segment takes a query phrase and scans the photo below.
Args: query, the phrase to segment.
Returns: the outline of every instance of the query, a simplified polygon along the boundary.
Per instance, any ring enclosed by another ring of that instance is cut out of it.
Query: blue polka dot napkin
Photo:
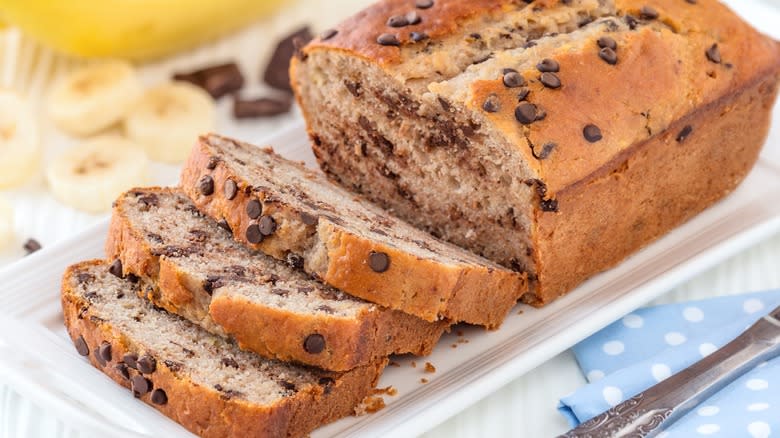
[[[570,422],[573,427],[601,413],[611,407],[700,360],[735,338],[753,323],[780,304],[780,291],[714,298],[708,300],[643,308],[614,323],[572,348],[580,367],[590,383],[561,400],[558,409]],[[661,434],[662,438],[695,437],[700,436],[765,438],[773,436],[780,437],[780,357],[760,365],[700,405]]]

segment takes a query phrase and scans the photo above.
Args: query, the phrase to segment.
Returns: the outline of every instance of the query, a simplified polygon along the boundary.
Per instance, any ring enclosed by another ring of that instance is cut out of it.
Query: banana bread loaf
[[[271,358],[317,366],[329,370],[344,371],[373,362],[393,353],[428,354],[449,324],[445,321],[427,322],[399,311],[388,310],[352,297],[320,283],[285,263],[249,249],[232,239],[231,234],[200,213],[186,196],[177,189],[146,188],[130,190],[116,200],[106,246],[106,256],[115,263],[114,270],[118,275],[134,274],[156,286],[144,291],[154,304],[179,315],[215,333],[233,337],[241,347]]]
[[[611,266],[731,192],[752,168],[766,135],[780,67],[780,45],[753,29],[716,0],[382,0],[317,38],[299,52],[291,67],[291,80],[304,113],[318,162],[330,178],[382,205],[408,221],[510,268],[528,273],[530,286],[524,301],[541,305],[572,289],[588,277]]]
[[[134,395],[199,436],[219,438],[228,437],[303,437],[318,426],[351,414],[358,403],[370,393],[386,363],[386,359],[343,373],[335,373],[264,359],[252,353],[241,351],[237,346],[153,305],[139,297],[139,289],[150,287],[142,281],[120,278],[109,272],[112,267],[101,261],[88,261],[71,266],[64,275],[61,294],[65,324],[78,353],[119,384],[130,389]]]
[[[446,320],[496,327],[526,290],[525,277],[453,245],[445,243],[388,214],[383,210],[331,183],[321,174],[278,156],[272,151],[211,134],[200,138],[194,147],[181,175],[181,187],[200,210],[228,227],[239,242],[300,267],[331,285],[351,295],[431,321]]]

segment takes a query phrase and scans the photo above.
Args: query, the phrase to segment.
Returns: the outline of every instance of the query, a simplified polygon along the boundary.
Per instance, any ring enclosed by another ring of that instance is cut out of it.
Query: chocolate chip
[[[395,28],[407,26],[409,22],[405,16],[401,15],[396,15],[398,16],[393,16],[389,18],[386,24],[390,27],[395,27]]]
[[[407,13],[405,17],[408,23],[408,25],[414,25],[419,24],[422,20],[421,16],[415,11],[410,11],[412,12]]]
[[[238,90],[244,85],[244,78],[239,68],[236,63],[232,62],[204,68],[187,73],[177,73],[173,75],[174,80],[181,80],[189,82],[204,89],[215,99]]]
[[[603,36],[598,39],[597,43],[600,48],[604,48],[607,47],[613,50],[617,50],[617,45],[616,41],[612,38],[608,36]]]
[[[276,230],[277,226],[276,222],[273,217],[267,215],[261,217],[259,223],[259,229],[263,236],[269,236],[273,234]]]
[[[109,273],[119,278],[123,278],[123,267],[122,263],[120,259],[116,259],[109,267]]]
[[[338,31],[335,29],[327,29],[320,34],[320,39],[323,41],[329,40],[338,34]]]
[[[278,382],[285,390],[290,391],[295,391],[296,389],[296,385],[291,382],[283,380],[282,380]]]
[[[24,243],[23,247],[26,252],[28,255],[33,253],[41,249],[42,247],[40,243],[36,240],[31,238]]]
[[[219,227],[223,229],[232,234],[232,229],[231,229],[229,224],[228,223],[225,219],[221,219],[217,224]]]
[[[558,210],[558,204],[557,200],[553,199],[548,199],[546,200],[542,200],[541,203],[541,207],[543,211],[548,212],[557,212]]]
[[[315,333],[307,336],[303,344],[303,347],[305,351],[311,354],[319,354],[324,350],[325,346],[325,340],[323,336]]]
[[[100,354],[99,348],[95,350],[94,349],[93,354],[97,362],[100,366],[106,366],[106,362],[102,357]]]
[[[275,49],[264,71],[263,76],[264,82],[274,88],[287,91],[292,91],[290,83],[289,69],[291,59],[296,53],[296,49],[299,49],[313,38],[309,28],[305,26],[296,30],[292,33],[279,40]]]
[[[205,196],[209,196],[213,194],[214,190],[214,182],[212,177],[208,175],[204,175],[198,182],[198,189],[201,194]]]
[[[524,77],[515,71],[509,71],[504,73],[503,78],[503,85],[509,88],[514,88],[522,86],[526,83]]]
[[[559,78],[555,73],[549,72],[545,72],[540,75],[540,80],[543,85],[549,88],[554,89],[561,87],[561,82]]]
[[[77,274],[76,278],[78,283],[80,284],[84,284],[95,280],[95,276],[89,273],[85,272],[81,272]]]
[[[624,20],[629,27],[630,30],[635,30],[638,24],[638,20],[634,17],[630,15],[625,15]]]
[[[686,0],[687,3],[692,4],[697,4],[697,0]]]
[[[434,1],[432,0],[416,0],[415,4],[417,8],[422,9],[426,9],[430,8],[434,5]]]
[[[287,264],[293,268],[298,269],[304,269],[304,258],[297,254],[292,253],[288,253],[286,257]]]
[[[146,394],[151,390],[153,386],[151,381],[141,375],[136,375],[131,378],[131,389],[135,397],[138,398]]]
[[[378,44],[385,46],[400,46],[400,42],[397,37],[397,36],[393,34],[386,33],[378,36],[377,40],[376,40]]]
[[[518,102],[525,101],[528,96],[530,92],[531,91],[527,88],[522,88],[522,89],[518,91],[517,98]]]
[[[299,213],[301,220],[305,225],[309,226],[316,225],[318,222],[318,216],[314,215],[303,211]]]
[[[375,272],[380,273],[387,271],[390,265],[390,260],[388,255],[384,252],[380,252],[370,251],[368,258],[368,264],[371,269]]]
[[[239,369],[239,365],[235,359],[231,357],[226,357],[221,359],[221,364],[226,367],[230,367],[235,369]]]
[[[558,145],[552,142],[548,142],[543,145],[542,150],[538,155],[534,149],[531,150],[534,156],[534,157],[540,160],[547,159],[552,152],[557,146]]]
[[[156,360],[152,357],[148,355],[144,355],[144,356],[137,360],[137,367],[138,371],[144,374],[149,374],[153,373],[156,369]]]
[[[494,113],[500,111],[500,102],[497,95],[491,93],[486,99],[482,107],[486,112]]]
[[[428,34],[424,32],[411,32],[410,35],[410,39],[414,42],[419,42],[425,40],[429,38]]]
[[[207,275],[206,279],[202,283],[202,287],[208,295],[212,295],[214,290],[220,281],[222,277],[215,275]]]
[[[245,99],[235,98],[233,104],[233,116],[237,119],[241,119],[265,117],[269,117],[287,113],[290,109],[292,104],[291,98],[287,97],[281,97],[277,98],[271,97],[261,97],[254,99]]]
[[[528,125],[536,121],[537,115],[537,107],[533,104],[526,102],[521,102],[515,109],[515,117],[520,123]]]
[[[657,19],[659,16],[659,14],[653,7],[646,5],[640,9],[640,16],[642,19],[651,20]]]
[[[616,52],[612,48],[606,47],[599,50],[599,57],[606,62],[611,65],[617,64],[618,60]]]
[[[84,336],[79,336],[74,342],[74,344],[79,355],[84,356],[86,356],[85,357],[89,355],[89,348],[86,342],[83,337]]]
[[[259,224],[252,224],[245,230],[245,236],[248,242],[254,244],[258,244],[262,242],[264,237],[260,230]]]
[[[101,359],[106,362],[110,362],[112,359],[112,347],[110,343],[103,341],[105,342],[102,342],[98,349],[98,353]]]
[[[717,42],[710,47],[706,50],[706,56],[708,60],[714,63],[719,64],[721,63],[721,56]]]
[[[537,69],[541,72],[559,72],[560,68],[559,63],[552,59],[547,58],[543,60],[537,64]]]
[[[159,405],[163,405],[167,404],[168,400],[167,395],[164,390],[158,388],[153,391],[151,396],[151,400],[153,404]]]
[[[593,124],[589,124],[584,127],[583,131],[583,135],[588,142],[593,143],[600,141],[603,137],[600,128]]]
[[[217,157],[213,156],[211,157],[210,157],[206,167],[209,170],[214,170],[217,166],[221,160]]]
[[[228,200],[233,200],[237,194],[238,189],[236,183],[231,179],[227,179],[224,184],[223,189],[224,196]]]
[[[692,133],[693,129],[694,128],[690,125],[686,125],[680,132],[676,137],[676,141],[681,143],[682,142],[686,140],[688,136]]]
[[[133,353],[128,353],[123,356],[122,361],[124,363],[131,368],[136,369],[137,369],[137,362],[138,358],[137,354]]]
[[[256,219],[261,216],[263,210],[262,205],[259,200],[255,199],[251,199],[246,205],[246,212],[250,219]]]
[[[126,364],[122,363],[117,363],[114,367],[114,368],[124,379],[128,380],[130,377],[128,367]]]

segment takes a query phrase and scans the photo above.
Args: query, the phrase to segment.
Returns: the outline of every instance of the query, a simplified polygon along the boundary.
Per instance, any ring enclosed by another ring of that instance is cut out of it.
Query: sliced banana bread
[[[443,319],[495,327],[499,325],[507,313],[527,289],[524,275],[509,270],[435,238],[392,216],[387,212],[329,182],[321,173],[308,170],[301,164],[284,159],[271,151],[212,134],[199,138],[182,173],[181,186],[200,210],[217,220],[227,224],[236,240],[281,260],[286,260],[349,294],[432,321]]]
[[[200,213],[182,192],[175,189],[147,188],[131,190],[119,197],[115,203],[106,248],[108,260],[116,260],[114,269],[119,275],[134,274],[157,286],[148,290],[147,298],[155,304],[194,322],[217,334],[228,335],[236,339],[241,347],[271,358],[317,366],[329,370],[343,371],[372,362],[393,353],[428,354],[448,326],[446,321],[431,322],[354,298],[312,279],[306,274],[264,254],[249,249],[232,239],[230,233]]]
[[[751,169],[765,140],[780,73],[780,44],[758,33],[718,0],[427,0],[380,0],[302,48],[291,66],[291,80],[305,117],[319,164],[329,177],[434,234],[509,267],[528,272],[531,291],[524,300],[542,305],[570,290],[590,276],[613,265],[731,192]]]
[[[93,365],[121,385],[131,389],[134,395],[199,436],[206,437],[303,437],[318,426],[351,414],[354,408],[374,387],[386,361],[380,361],[341,374],[264,359],[252,353],[241,351],[237,346],[153,305],[138,296],[139,290],[151,287],[141,280],[122,279],[110,273],[111,266],[101,261],[86,261],[70,267],[63,276],[61,299],[66,326],[79,354],[86,356]]]

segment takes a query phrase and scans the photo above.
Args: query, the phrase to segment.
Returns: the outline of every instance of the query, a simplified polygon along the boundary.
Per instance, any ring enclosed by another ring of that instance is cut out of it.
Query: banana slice
[[[169,163],[177,163],[183,161],[189,153],[198,135],[213,130],[215,122],[215,104],[211,96],[197,86],[183,82],[172,82],[149,89],[136,103],[127,115],[124,123],[126,136],[144,146],[152,159]]]
[[[5,198],[0,198],[0,248],[6,248],[15,240],[14,227],[14,216],[12,208]]]
[[[58,199],[69,206],[92,213],[107,212],[115,198],[127,189],[145,184],[148,178],[148,158],[143,149],[135,143],[114,135],[97,137],[70,149],[51,163],[47,170],[46,174],[51,190]]]
[[[142,89],[134,69],[129,63],[120,61],[110,61],[103,63],[90,65],[82,68],[65,77],[55,85],[48,99],[48,111],[51,118],[60,129],[77,136],[88,136],[104,129],[121,120],[140,93]]]
[[[0,91],[0,188],[6,188],[18,185],[22,183],[38,171],[41,154],[39,140],[39,128],[37,122],[29,105],[14,93],[7,91]]]

